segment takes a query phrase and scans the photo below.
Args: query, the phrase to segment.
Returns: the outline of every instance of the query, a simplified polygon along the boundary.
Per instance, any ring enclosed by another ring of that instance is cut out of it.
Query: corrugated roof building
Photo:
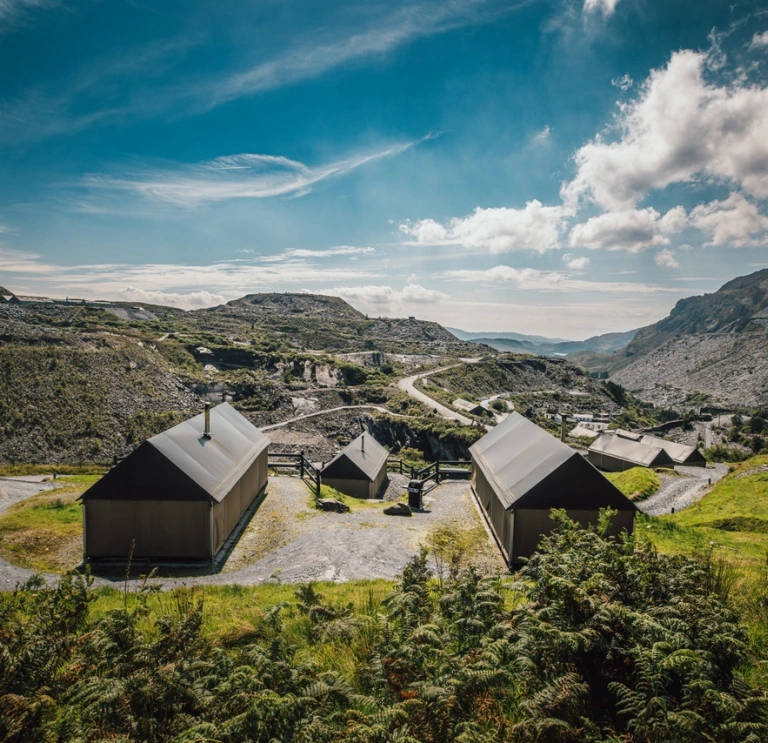
[[[623,530],[633,532],[636,506],[627,498],[580,454],[519,414],[513,413],[470,448],[473,465],[472,486],[509,564],[515,564],[535,551],[543,535],[549,533],[552,527],[550,508],[565,509],[570,517],[585,525],[596,523],[600,509],[611,507],[619,512],[612,522],[611,533],[617,535]]]
[[[676,465],[706,467],[706,460],[704,456],[698,448],[692,446],[670,441],[650,435],[643,435],[641,441],[650,446],[657,446],[663,448],[671,458]]]
[[[267,482],[268,438],[226,402],[147,440],[81,496],[84,508],[84,554],[87,559],[126,558],[134,541],[134,557],[167,560],[212,560]]]
[[[387,476],[387,460],[389,453],[371,434],[363,433],[340,452],[321,470],[322,483],[328,485],[345,494],[361,498],[376,498]]]
[[[636,467],[647,467],[652,468],[659,467],[674,468],[674,462],[672,458],[662,446],[648,444],[643,441],[643,435],[619,430],[602,432],[589,448],[588,453],[589,461],[598,468],[605,471],[614,472],[622,471]]]

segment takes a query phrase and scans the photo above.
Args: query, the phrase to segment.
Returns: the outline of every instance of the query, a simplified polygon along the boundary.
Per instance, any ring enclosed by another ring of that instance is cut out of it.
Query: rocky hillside
[[[768,328],[768,268],[746,276],[737,278],[727,283],[714,293],[686,298],[679,301],[667,317],[655,324],[641,329],[626,348],[625,357],[632,358],[648,352],[679,336],[685,336],[718,333],[765,333]]]
[[[643,399],[661,406],[681,409],[719,403],[735,406],[764,407],[768,404],[768,333],[711,333],[705,334],[685,335],[668,341],[612,375],[611,379]]]
[[[432,353],[440,355],[478,355],[491,350],[459,339],[438,324],[414,319],[370,318],[356,310],[340,298],[309,294],[273,293],[249,295],[218,307],[187,313],[188,319],[203,327],[228,327],[244,332],[259,330],[298,350],[322,350],[328,352],[349,352],[374,349],[394,353]]]
[[[712,401],[735,405],[764,406],[768,401],[768,268],[729,282],[715,293],[680,300],[666,319],[640,330],[625,350],[608,358],[608,366],[613,372],[611,379],[656,404],[683,406],[692,394],[699,393]]]
[[[369,319],[338,298],[274,294],[253,295],[217,308],[188,312],[168,307],[115,304],[0,304],[0,463],[28,462],[51,463],[106,461],[126,454],[142,440],[199,410],[202,400],[219,401],[225,397],[259,424],[275,423],[306,412],[347,405],[370,404],[387,405],[397,390],[389,386],[408,368],[479,349],[460,341],[437,324],[413,320]]]

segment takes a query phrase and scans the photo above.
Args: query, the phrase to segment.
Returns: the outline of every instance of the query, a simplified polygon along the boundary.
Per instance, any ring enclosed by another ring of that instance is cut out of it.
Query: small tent
[[[345,494],[361,498],[376,498],[387,476],[387,465],[388,451],[368,433],[363,433],[353,441],[321,469],[322,483],[328,485]]]
[[[619,430],[603,431],[589,448],[588,455],[589,461],[602,471],[617,472],[637,467],[643,467],[654,468],[659,467],[674,468],[674,461],[664,448],[658,445],[650,445],[643,442],[643,435]]]
[[[472,487],[504,554],[511,566],[533,553],[541,540],[552,529],[551,508],[565,509],[570,517],[585,525],[597,522],[600,509],[611,508],[619,511],[611,526],[611,533],[617,535],[623,530],[633,532],[636,506],[580,454],[518,413],[513,413],[469,448],[473,463]]]
[[[268,438],[226,402],[147,440],[118,464],[81,496],[84,508],[84,555],[86,559],[127,559],[133,543],[133,556],[142,558],[166,560],[212,560],[267,482]]]

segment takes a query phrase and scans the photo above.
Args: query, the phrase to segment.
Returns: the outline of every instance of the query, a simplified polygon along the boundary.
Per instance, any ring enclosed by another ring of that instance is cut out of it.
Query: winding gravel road
[[[660,489],[656,494],[637,504],[641,511],[652,516],[657,516],[680,511],[701,500],[728,471],[727,464],[714,464],[705,468],[677,466],[675,470],[678,475],[667,475],[660,473],[662,484]]]

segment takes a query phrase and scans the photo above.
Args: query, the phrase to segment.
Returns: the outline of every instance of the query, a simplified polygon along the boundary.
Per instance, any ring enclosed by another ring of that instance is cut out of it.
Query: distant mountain
[[[732,280],[713,293],[680,300],[667,318],[640,330],[626,349],[608,358],[613,372],[612,379],[648,400],[662,404],[683,406],[689,396],[697,392],[713,401],[737,405],[768,406],[768,268]]]
[[[587,351],[597,353],[611,353],[627,346],[639,330],[609,333],[589,338],[583,341],[573,341],[509,332],[500,333],[490,332],[486,334],[478,333],[471,333],[453,328],[447,328],[457,337],[471,342],[482,343],[500,351],[524,352],[540,355],[554,355],[565,356],[573,353]]]
[[[498,340],[504,339],[530,343],[535,345],[546,344],[553,345],[558,343],[567,342],[567,339],[546,337],[535,335],[529,335],[513,332],[503,332],[491,331],[471,332],[446,326],[446,329],[461,340],[474,341],[491,339]]]

